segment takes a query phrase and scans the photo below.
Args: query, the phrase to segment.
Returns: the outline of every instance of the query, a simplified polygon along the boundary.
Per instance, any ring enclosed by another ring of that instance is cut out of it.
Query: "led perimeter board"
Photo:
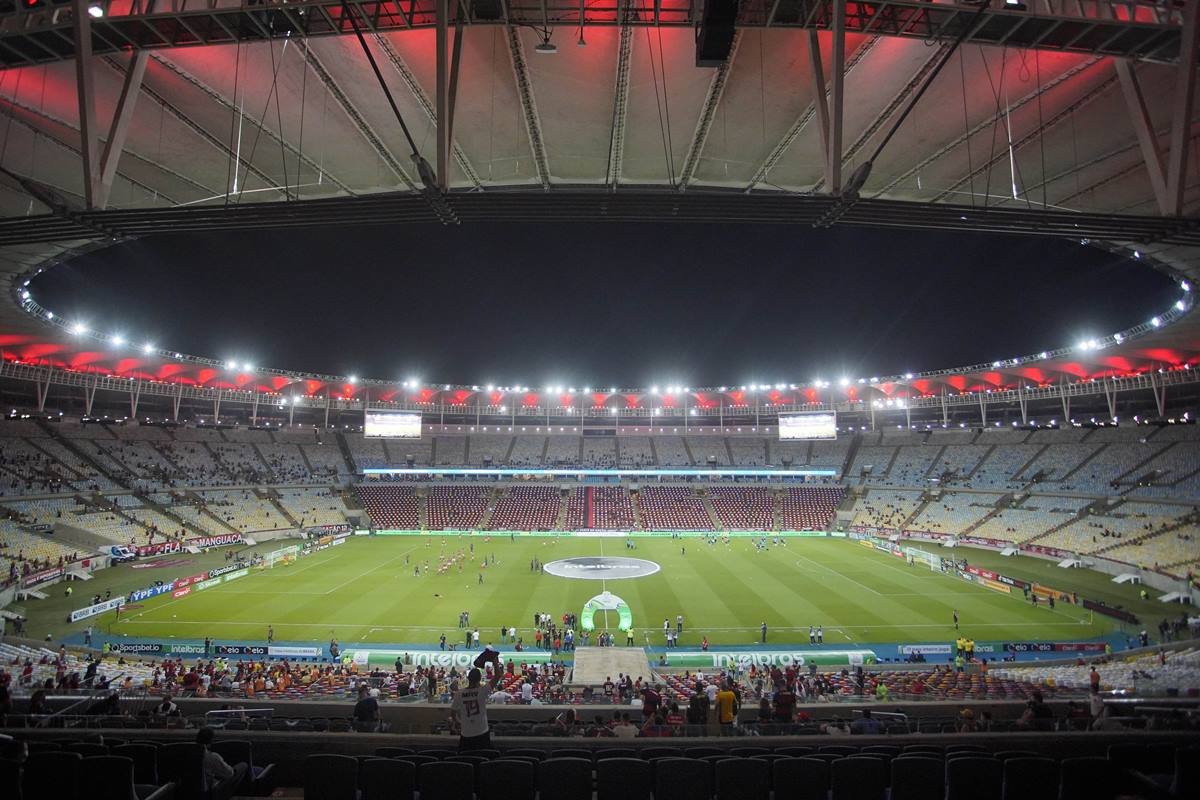
[[[365,416],[364,436],[368,438],[391,438],[420,439],[421,431],[421,414],[379,411],[368,411]]]
[[[837,435],[836,412],[803,412],[792,414],[781,414],[778,418],[778,427],[780,440],[835,440]]]

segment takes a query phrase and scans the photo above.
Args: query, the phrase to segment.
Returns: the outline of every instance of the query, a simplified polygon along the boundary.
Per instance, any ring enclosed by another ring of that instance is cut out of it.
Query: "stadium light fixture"
[[[254,366],[250,362],[244,363],[244,370],[247,372],[254,372]]]
[[[54,316],[53,312],[48,311],[47,314],[47,319],[49,320],[53,320]]]
[[[491,384],[487,384],[486,387],[486,391],[490,393],[490,392],[494,391],[494,386]]]
[[[1181,290],[1185,292],[1190,292],[1191,288],[1189,281],[1181,281],[1180,286]]]
[[[656,386],[652,386],[651,389],[651,394],[657,395],[659,391],[658,387]]]
[[[839,382],[840,386],[844,387],[848,386],[850,382],[848,378],[841,378]]]
[[[88,7],[87,14],[94,19],[102,18],[104,15],[104,9],[100,3],[91,3]]]
[[[119,335],[113,335],[110,340],[113,345],[119,347],[123,346],[126,343],[123,337]]]
[[[1186,306],[1182,299],[1175,303],[1175,308],[1180,311],[1185,311]]]
[[[1150,323],[1153,327],[1157,328],[1161,326],[1161,321],[1159,317],[1155,315],[1150,321]]]
[[[152,353],[154,349],[153,345],[149,343],[145,343],[142,347],[142,352],[146,354]]]
[[[358,380],[357,376],[353,375],[350,375],[347,380],[352,385],[356,384]]]
[[[87,326],[82,323],[75,323],[72,327],[72,332],[76,335],[83,335],[89,332]]]
[[[913,378],[913,374],[911,373],[906,373],[904,376],[905,380],[912,380]]]

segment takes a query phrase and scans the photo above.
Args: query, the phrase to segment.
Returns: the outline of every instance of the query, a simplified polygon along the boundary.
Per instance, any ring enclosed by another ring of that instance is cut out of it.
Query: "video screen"
[[[368,411],[365,416],[364,434],[365,438],[394,438],[417,439],[421,438],[421,414],[373,411]]]
[[[779,426],[779,439],[784,440],[833,440],[837,438],[836,413],[814,412],[782,415],[778,418]]]

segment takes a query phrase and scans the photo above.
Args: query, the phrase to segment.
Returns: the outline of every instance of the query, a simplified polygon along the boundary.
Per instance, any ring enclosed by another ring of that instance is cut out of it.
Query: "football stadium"
[[[1200,785],[1200,341],[1200,3],[1195,0],[680,0],[517,3],[513,0],[24,0],[0,4],[0,773],[5,798],[311,797],[326,800],[1084,800],[1197,797]]]

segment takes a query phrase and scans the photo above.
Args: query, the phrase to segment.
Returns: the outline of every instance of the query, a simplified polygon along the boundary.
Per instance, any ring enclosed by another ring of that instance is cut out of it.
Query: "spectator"
[[[638,734],[638,730],[631,722],[628,712],[622,712],[620,721],[612,728],[613,735],[618,738],[636,738]]]
[[[467,673],[467,687],[454,693],[451,710],[451,721],[458,725],[460,734],[459,748],[460,752],[467,752],[483,749],[490,749],[492,744],[486,709],[486,705],[495,686],[495,678],[490,678],[486,684],[482,683],[483,675],[479,667],[474,667]]]
[[[851,734],[858,735],[876,735],[882,733],[882,727],[879,721],[873,718],[870,709],[864,709],[860,718],[853,721],[850,727]]]
[[[210,797],[232,796],[243,781],[249,766],[243,762],[231,767],[220,755],[212,751],[211,747],[214,737],[214,730],[208,727],[201,727],[197,733],[196,742],[204,748],[202,784],[203,792]]]
[[[365,732],[374,732],[379,729],[380,713],[379,703],[375,697],[371,696],[368,684],[363,684],[358,687],[358,699],[354,707],[353,714],[356,729]]]
[[[157,717],[179,717],[181,714],[179,707],[174,703],[170,694],[164,694],[162,698],[162,702],[154,707],[153,715]]]

